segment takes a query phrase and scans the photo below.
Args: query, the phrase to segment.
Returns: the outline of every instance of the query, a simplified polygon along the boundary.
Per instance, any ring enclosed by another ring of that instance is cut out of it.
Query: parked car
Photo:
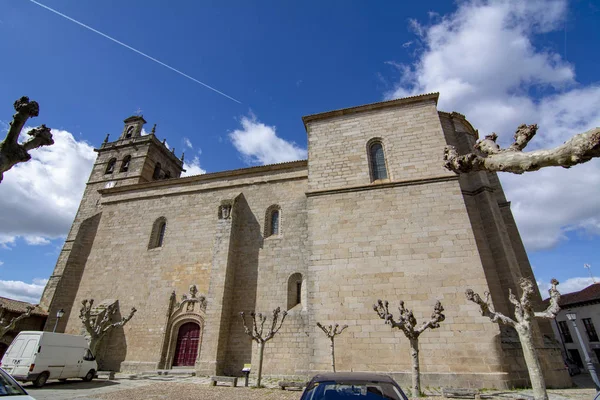
[[[86,381],[91,381],[95,376],[97,365],[94,357],[88,347],[87,340],[82,336],[36,331],[21,331],[13,341],[2,359],[0,365],[17,380],[25,382],[30,381],[37,387],[43,386],[48,379],[56,379],[65,380],[69,378],[81,378]]]
[[[300,400],[336,400],[346,399],[355,400],[364,399],[377,400],[381,399],[392,400],[409,400],[398,384],[390,377],[386,375],[373,373],[349,372],[341,372],[339,373],[331,373],[319,374],[313,377],[304,391]]]
[[[578,365],[573,361],[569,359],[566,359],[565,362],[565,366],[567,369],[570,376],[573,376],[581,373],[581,371]]]
[[[7,396],[11,396],[11,399],[20,400],[35,400],[33,397],[29,396],[25,390],[6,372],[0,367],[0,397]]]

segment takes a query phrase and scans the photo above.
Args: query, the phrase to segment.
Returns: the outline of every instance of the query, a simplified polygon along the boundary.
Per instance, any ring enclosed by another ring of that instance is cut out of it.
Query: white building
[[[575,313],[577,317],[575,321],[584,344],[597,370],[600,359],[600,341],[598,331],[600,328],[600,283],[595,283],[580,291],[562,295],[559,303],[561,308],[560,312],[552,325],[556,339],[561,343],[564,354],[582,368],[586,370],[584,353],[582,351],[580,342],[573,326],[573,322],[568,320],[566,314],[569,313]]]

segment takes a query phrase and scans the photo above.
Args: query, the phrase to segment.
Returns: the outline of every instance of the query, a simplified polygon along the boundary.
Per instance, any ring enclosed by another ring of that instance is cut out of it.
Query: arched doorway
[[[194,322],[188,322],[180,326],[178,333],[177,342],[173,362],[173,366],[194,366],[198,355],[198,351],[200,336],[200,326]]]

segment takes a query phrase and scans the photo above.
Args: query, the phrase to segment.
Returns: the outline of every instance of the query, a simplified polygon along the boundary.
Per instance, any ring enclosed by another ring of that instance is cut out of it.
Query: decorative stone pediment
[[[191,285],[189,288],[189,293],[183,294],[181,298],[181,302],[175,302],[171,315],[172,319],[182,314],[189,313],[196,313],[205,312],[207,303],[205,295],[198,295],[198,291],[196,285]],[[175,292],[174,290],[171,296],[174,297],[176,296]]]

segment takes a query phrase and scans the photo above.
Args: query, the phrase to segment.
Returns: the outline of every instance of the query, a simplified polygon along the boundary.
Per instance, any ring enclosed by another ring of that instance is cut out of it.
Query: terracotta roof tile
[[[577,292],[562,294],[559,303],[562,309],[568,306],[578,305],[584,303],[592,302],[596,301],[600,301],[600,283],[595,283]],[[548,299],[544,300],[544,304],[548,304]]]
[[[3,297],[0,297],[0,305],[8,311],[13,312],[21,313],[25,313],[27,309],[27,306],[33,306],[35,307],[31,315],[47,316],[47,313],[41,309],[38,305],[16,300]]]

